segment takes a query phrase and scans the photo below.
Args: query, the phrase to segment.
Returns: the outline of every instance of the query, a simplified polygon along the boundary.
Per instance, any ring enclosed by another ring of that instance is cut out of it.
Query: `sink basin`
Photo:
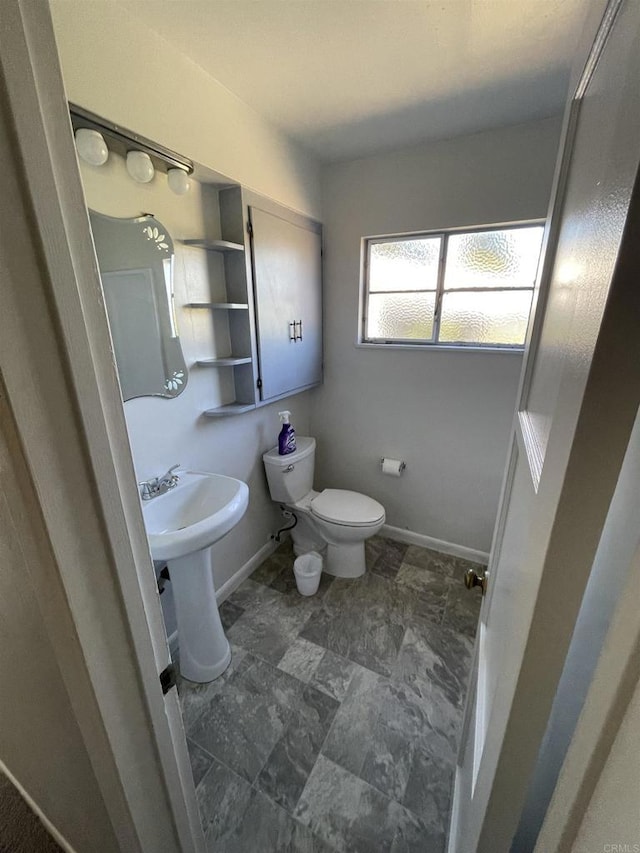
[[[241,520],[248,506],[249,489],[245,482],[226,476],[202,472],[181,472],[177,485],[167,492],[143,503],[143,516],[153,560],[167,562],[175,606],[180,656],[180,671],[183,678],[202,683],[212,681],[224,672],[231,660],[231,651],[220,620],[213,578],[211,546],[225,535]]]
[[[249,491],[245,482],[226,476],[201,472],[184,472],[180,476],[178,485],[164,494],[143,503],[143,514],[153,560],[169,560],[185,556],[209,547],[231,530],[241,519],[247,508]]]

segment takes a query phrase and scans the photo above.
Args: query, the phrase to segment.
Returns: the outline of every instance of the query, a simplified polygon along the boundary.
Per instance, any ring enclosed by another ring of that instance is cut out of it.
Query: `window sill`
[[[354,347],[365,349],[388,350],[452,352],[459,353],[489,353],[493,354],[498,353],[523,356],[525,346],[513,347],[486,346],[445,344],[413,344],[391,343],[356,342]]]

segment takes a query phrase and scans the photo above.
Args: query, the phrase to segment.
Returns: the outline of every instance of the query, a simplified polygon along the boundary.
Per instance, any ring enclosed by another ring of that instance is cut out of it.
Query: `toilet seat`
[[[377,501],[360,493],[346,490],[332,489],[326,489],[310,502],[310,508],[312,515],[322,520],[333,524],[350,527],[366,527],[378,523],[385,515],[384,507]]]

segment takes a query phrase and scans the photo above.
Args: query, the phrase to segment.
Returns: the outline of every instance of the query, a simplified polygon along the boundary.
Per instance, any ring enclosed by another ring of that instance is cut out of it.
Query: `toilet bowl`
[[[330,488],[320,492],[312,489],[314,470],[316,441],[311,437],[297,437],[297,451],[280,457],[277,446],[263,455],[271,497],[294,512],[298,521],[291,533],[297,557],[312,550],[326,550],[325,572],[338,577],[352,578],[361,576],[366,571],[364,541],[379,532],[385,522],[385,509],[378,501],[357,492]]]

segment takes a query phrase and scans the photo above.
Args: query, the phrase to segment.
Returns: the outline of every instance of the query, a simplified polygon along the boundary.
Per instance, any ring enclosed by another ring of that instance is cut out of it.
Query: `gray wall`
[[[361,239],[365,236],[546,217],[560,129],[560,118],[509,127],[325,167],[323,178],[323,202],[325,230],[325,385],[312,396],[311,423],[319,442],[317,487],[352,488],[373,496],[385,505],[388,523],[458,545],[489,551],[522,360],[517,354],[369,349],[357,347]],[[401,480],[382,476],[378,463],[381,456],[402,457],[409,467]]]

